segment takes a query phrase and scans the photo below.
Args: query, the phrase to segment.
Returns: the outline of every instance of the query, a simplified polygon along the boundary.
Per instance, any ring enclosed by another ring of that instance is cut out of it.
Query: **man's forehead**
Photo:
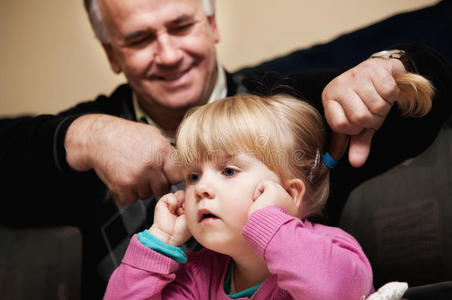
[[[103,14],[107,14],[113,17],[117,17],[123,15],[127,15],[134,14],[141,11],[152,12],[158,12],[165,11],[166,14],[169,11],[174,11],[175,13],[179,10],[184,9],[188,11],[198,12],[202,10],[202,0],[99,0],[99,5],[103,13]]]
[[[201,0],[98,0],[104,2],[99,4],[104,23],[111,35],[120,35],[122,40],[123,35],[134,34],[138,31],[157,30],[162,27],[176,23],[181,20],[190,18],[197,19],[205,14],[203,10]]]

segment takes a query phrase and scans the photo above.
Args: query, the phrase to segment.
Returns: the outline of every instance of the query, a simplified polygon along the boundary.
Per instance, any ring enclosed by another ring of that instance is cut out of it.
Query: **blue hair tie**
[[[331,157],[331,156],[327,151],[322,157],[322,161],[325,165],[326,166],[330,169],[332,169],[337,165],[338,161]]]

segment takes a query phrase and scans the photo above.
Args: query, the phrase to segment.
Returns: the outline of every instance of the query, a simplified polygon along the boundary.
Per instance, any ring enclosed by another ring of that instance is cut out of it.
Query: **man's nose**
[[[182,58],[182,53],[173,37],[167,33],[162,33],[158,38],[158,45],[156,59],[157,64],[172,65],[179,63]]]

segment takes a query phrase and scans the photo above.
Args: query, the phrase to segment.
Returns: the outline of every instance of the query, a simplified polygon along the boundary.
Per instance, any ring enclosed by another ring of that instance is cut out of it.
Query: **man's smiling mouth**
[[[182,77],[186,74],[191,70],[191,67],[183,71],[175,73],[162,74],[154,75],[153,77],[156,79],[164,81],[174,81]]]

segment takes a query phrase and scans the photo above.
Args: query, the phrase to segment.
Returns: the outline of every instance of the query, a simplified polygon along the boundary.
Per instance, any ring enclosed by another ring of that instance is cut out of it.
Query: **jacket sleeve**
[[[0,210],[0,221],[2,225],[11,226],[58,225],[62,224],[79,226],[82,221],[77,215],[84,215],[91,199],[101,199],[105,196],[106,188],[93,171],[87,172],[74,172],[67,163],[64,142],[66,132],[71,123],[82,114],[93,113],[102,113],[120,116],[121,112],[120,99],[125,92],[116,92],[110,97],[100,96],[96,100],[82,103],[70,109],[55,115],[44,115],[21,117],[10,121],[7,127],[0,131],[0,160],[2,195],[2,210]],[[52,213],[58,210],[58,214]],[[22,209],[27,206],[27,210]]]
[[[70,211],[74,214],[82,209],[82,204],[77,209],[76,205],[85,201],[81,193],[81,185],[88,190],[91,185],[87,181],[94,175],[90,172],[83,173],[70,172],[69,168],[64,172],[66,160],[59,160],[58,157],[65,157],[64,148],[64,134],[67,128],[77,116],[53,115],[39,115],[41,116],[18,118],[12,124],[0,134],[0,154],[1,184],[3,193],[2,202],[2,208],[0,212],[0,221],[2,225],[11,226],[75,224],[64,213]]]
[[[289,292],[294,299],[359,299],[373,291],[371,266],[356,240],[338,228],[329,227],[321,225],[313,225],[307,221],[303,222],[289,215],[282,209],[276,206],[271,206],[254,212],[243,230],[243,235],[258,255],[264,259],[271,273],[277,275],[279,287]]]
[[[99,113],[126,117],[124,112],[126,106],[122,100],[130,95],[130,91],[127,86],[121,86],[109,97],[101,95],[93,101],[82,102],[75,106],[59,113],[55,115],[42,115],[19,118],[4,130],[0,132],[1,153],[0,160],[2,168],[9,166],[7,162],[11,162],[11,169],[7,170],[13,173],[14,165],[24,168],[28,171],[34,169],[39,172],[50,175],[55,175],[55,173],[67,173],[71,171],[65,160],[64,141],[67,129],[76,118],[84,114],[95,113]]]

